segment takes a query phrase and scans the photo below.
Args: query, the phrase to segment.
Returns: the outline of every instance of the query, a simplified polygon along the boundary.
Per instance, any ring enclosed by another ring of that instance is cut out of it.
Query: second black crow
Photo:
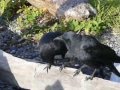
[[[109,47],[105,45],[100,43],[95,37],[88,35],[82,35],[74,34],[76,33],[69,31],[71,32],[67,32],[60,36],[54,39],[57,40],[58,40],[58,39],[62,41],[66,44],[68,50],[65,56],[65,58],[73,58],[77,59],[82,63],[84,64],[81,68],[76,71],[76,74],[78,74],[81,70],[83,68],[87,65],[88,66],[94,68],[94,72],[93,73],[89,79],[92,79],[93,78],[95,73],[98,70],[96,69],[100,69],[104,67],[107,67],[114,73],[118,76],[120,77],[120,74],[116,68],[115,69],[114,63],[120,63],[120,57],[116,54],[114,50]]]
[[[50,69],[51,65],[55,64],[54,63],[54,59],[55,55],[61,55],[63,59],[65,55],[65,54],[67,51],[66,45],[61,41],[59,40],[54,40],[53,42],[53,39],[63,34],[60,32],[50,32],[45,34],[44,34],[41,39],[39,43],[39,50],[41,57],[43,61],[48,63],[47,67],[46,68],[48,73],[48,69]]]

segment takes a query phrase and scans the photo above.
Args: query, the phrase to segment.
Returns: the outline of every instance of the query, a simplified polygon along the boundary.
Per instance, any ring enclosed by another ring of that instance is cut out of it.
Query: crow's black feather
[[[39,43],[39,50],[41,57],[43,61],[48,63],[47,72],[49,68],[50,70],[51,65],[55,64],[54,63],[54,56],[57,55],[62,55],[62,58],[64,58],[65,54],[67,51],[67,49],[65,45],[62,41],[56,40],[53,41],[53,39],[63,34],[60,32],[51,32],[44,34],[41,39]]]
[[[118,56],[117,55],[114,50],[109,47],[106,45],[100,43],[95,37],[88,35],[82,35],[74,34],[76,33],[69,31],[71,32],[67,32],[60,36],[54,39],[57,40],[58,40],[58,39],[62,41],[66,44],[68,50],[65,56],[65,58],[77,58],[80,62],[89,66],[95,69],[100,69],[102,67],[107,67],[114,73],[120,77],[120,74],[114,66],[113,64],[116,63],[120,63],[120,57]]]

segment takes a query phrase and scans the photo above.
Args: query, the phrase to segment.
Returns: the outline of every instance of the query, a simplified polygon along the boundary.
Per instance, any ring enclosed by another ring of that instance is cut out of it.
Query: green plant
[[[120,28],[120,0],[90,0],[92,5],[97,9],[97,15],[94,17],[88,20],[84,20],[80,22],[81,21],[75,20],[71,20],[65,21],[64,26],[65,24],[65,29],[72,30],[76,32],[80,32],[81,30],[85,30],[86,33],[90,33],[95,35],[97,34],[101,34],[105,29],[110,27],[111,28],[115,27]]]
[[[120,0],[90,0],[91,4],[96,8],[98,13],[97,14],[97,15],[94,19],[95,21],[103,23],[102,24],[102,25],[100,24],[101,27],[103,24],[105,25],[105,26],[113,28],[114,27],[120,28]]]
[[[97,9],[97,15],[94,17],[90,19],[81,21],[75,20],[61,20],[59,23],[57,22],[50,26],[39,27],[33,26],[34,27],[32,33],[36,31],[38,32],[36,34],[42,33],[50,31],[55,31],[59,30],[65,32],[63,31],[67,31],[71,30],[76,32],[80,32],[81,30],[85,30],[85,32],[89,34],[98,35],[102,33],[102,32],[108,28],[119,27],[120,29],[120,0],[104,0],[106,1],[100,0],[90,0],[92,5]],[[40,36],[39,34],[38,36]]]
[[[22,8],[17,11],[17,13],[21,14],[17,19],[17,23],[19,24],[20,28],[20,29],[29,28],[31,26],[35,23],[37,17],[42,15],[43,14],[42,11],[32,6],[23,6]]]
[[[58,22],[53,23],[55,24],[42,26],[37,25],[36,21],[37,17],[44,15],[43,11],[36,8],[32,6],[28,6],[24,3],[26,3],[26,0],[1,0],[0,2],[0,6],[1,10],[0,11],[0,15],[5,18],[5,19],[9,21],[13,16],[14,18],[14,14],[18,14],[20,16],[17,18],[17,22],[19,29],[17,30],[23,30],[25,31],[23,36],[35,36],[36,39],[39,39],[43,33],[51,31],[55,31],[59,30],[65,32],[63,31],[67,31],[71,30],[76,32],[80,32],[81,30],[85,30],[86,33],[95,34],[101,34],[105,29],[109,27],[113,28],[115,27],[120,28],[120,0],[90,0],[90,4],[91,3],[93,7],[95,7],[97,11],[97,15],[94,17],[90,19],[81,21],[75,20],[62,20]]]
[[[26,0],[1,0],[0,2],[0,6],[1,10],[0,11],[1,15],[4,19],[9,21],[13,18],[16,13],[16,12],[20,7],[21,9],[21,5],[22,7],[24,3],[25,5]]]
[[[1,0],[0,3],[0,17],[2,15],[4,11],[7,6],[7,4],[9,0]]]

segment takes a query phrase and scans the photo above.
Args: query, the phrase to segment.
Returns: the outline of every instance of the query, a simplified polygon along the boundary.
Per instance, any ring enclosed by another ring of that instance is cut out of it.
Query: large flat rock
[[[105,80],[99,78],[95,78],[92,80],[90,80],[86,81],[85,79],[86,75],[81,74],[75,77],[73,77],[73,76],[75,69],[69,68],[64,69],[61,73],[59,70],[59,67],[57,67],[53,66],[49,72],[48,74],[45,70],[43,70],[46,65],[38,63],[30,62],[27,61],[13,56],[1,50],[0,51],[0,78],[1,80],[6,81],[13,85],[18,85],[21,87],[26,88],[32,90],[120,90],[120,84],[118,83],[113,82]]]
[[[34,6],[38,8],[46,8],[49,12],[55,16],[57,16],[59,18],[70,18],[74,19],[81,20],[88,18],[89,16],[93,16],[96,15],[96,10],[89,4],[89,0],[26,0]]]

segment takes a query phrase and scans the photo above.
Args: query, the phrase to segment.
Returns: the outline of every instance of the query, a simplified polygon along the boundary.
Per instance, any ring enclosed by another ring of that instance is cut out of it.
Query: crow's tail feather
[[[120,74],[113,64],[111,64],[107,67],[111,68],[109,69],[118,76],[120,77]]]
[[[120,57],[118,56],[115,61],[115,63],[120,63]]]

